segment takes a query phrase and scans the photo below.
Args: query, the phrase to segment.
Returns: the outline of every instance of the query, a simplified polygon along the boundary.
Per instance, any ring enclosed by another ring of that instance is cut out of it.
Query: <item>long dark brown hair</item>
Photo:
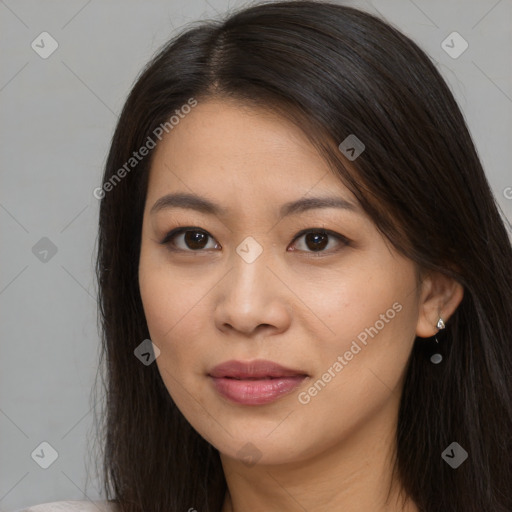
[[[125,164],[171,116],[192,98],[199,103],[212,98],[232,98],[278,112],[298,125],[396,249],[426,270],[439,271],[456,279],[464,288],[464,298],[443,331],[441,365],[429,362],[428,340],[416,339],[409,359],[398,419],[395,469],[403,488],[423,512],[510,512],[512,508],[512,250],[505,219],[494,198],[461,111],[433,62],[416,44],[387,22],[355,8],[326,2],[290,1],[257,4],[226,15],[225,19],[196,22],[167,43],[141,72],[122,110],[105,167],[99,218],[97,272],[102,343],[100,363],[105,400],[97,430],[102,444],[103,484],[107,499],[118,504],[121,512],[182,512],[193,508],[200,512],[220,512],[227,488],[218,451],[196,432],[174,404],[154,363],[145,367],[133,352],[149,335],[137,283],[142,221],[152,151],[131,168]],[[366,145],[363,153],[349,165],[337,145],[352,133]],[[440,455],[454,441],[468,452],[468,459],[454,470]]]

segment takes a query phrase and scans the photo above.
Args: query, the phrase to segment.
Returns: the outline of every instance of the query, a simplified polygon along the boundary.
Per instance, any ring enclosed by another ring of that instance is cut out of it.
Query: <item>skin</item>
[[[346,187],[337,178],[297,126],[266,111],[250,108],[232,100],[203,100],[170,131],[154,151],[143,221],[139,271],[140,292],[152,341],[161,351],[156,363],[170,395],[194,429],[219,450],[229,490],[221,512],[292,511],[418,511],[410,499],[403,508],[398,503],[400,484],[390,477],[400,395],[408,359],[416,336],[433,337],[439,316],[447,321],[462,299],[462,285],[441,274],[425,274],[386,241]],[[309,374],[298,389],[272,403],[255,406],[233,404],[216,392],[207,373],[217,364],[232,359],[248,361],[262,358]],[[298,400],[299,393],[308,391],[349,348],[359,334],[377,322],[396,302],[403,307],[362,348],[306,405]],[[229,209],[227,215],[211,215],[183,208],[168,208],[152,214],[150,209],[159,198],[174,191],[201,195]],[[316,209],[281,218],[278,211],[282,203],[310,196],[337,196],[357,205],[357,211],[336,208]],[[174,237],[175,248],[160,243],[172,228],[192,226],[210,235],[199,245],[187,245],[183,233]],[[264,251],[250,264],[235,251],[248,235],[254,238]],[[349,244],[331,237],[317,241],[296,234],[305,228],[330,230],[349,239]],[[241,457],[252,454],[255,464],[247,464]]]

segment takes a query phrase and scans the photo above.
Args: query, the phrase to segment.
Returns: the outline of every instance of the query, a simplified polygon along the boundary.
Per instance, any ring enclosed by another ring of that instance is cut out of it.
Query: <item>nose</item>
[[[263,254],[254,261],[249,263],[237,255],[234,259],[233,267],[219,284],[217,290],[214,319],[217,328],[226,333],[234,331],[247,337],[274,335],[284,331],[288,328],[291,322],[291,291],[283,282],[278,271],[270,268],[268,259],[264,258]]]

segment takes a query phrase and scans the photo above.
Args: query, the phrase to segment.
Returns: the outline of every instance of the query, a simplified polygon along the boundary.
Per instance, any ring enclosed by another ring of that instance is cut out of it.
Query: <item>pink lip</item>
[[[308,376],[305,371],[289,369],[271,361],[261,360],[256,360],[249,362],[231,360],[223,363],[212,369],[208,375],[211,377],[216,390],[224,397],[236,403],[248,405],[259,405],[269,403],[292,391]]]

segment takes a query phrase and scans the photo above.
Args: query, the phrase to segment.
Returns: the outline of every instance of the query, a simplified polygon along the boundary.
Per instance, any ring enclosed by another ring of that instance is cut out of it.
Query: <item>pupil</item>
[[[201,249],[206,244],[201,244],[201,241],[206,241],[207,235],[201,232],[187,231],[185,234],[185,241],[188,247],[192,249]]]
[[[327,235],[324,233],[308,233],[306,236],[306,243],[309,249],[316,250],[325,248],[327,244]],[[315,245],[311,246],[309,245],[308,241],[313,241]],[[319,243],[318,245],[319,238],[323,238],[323,242]]]

